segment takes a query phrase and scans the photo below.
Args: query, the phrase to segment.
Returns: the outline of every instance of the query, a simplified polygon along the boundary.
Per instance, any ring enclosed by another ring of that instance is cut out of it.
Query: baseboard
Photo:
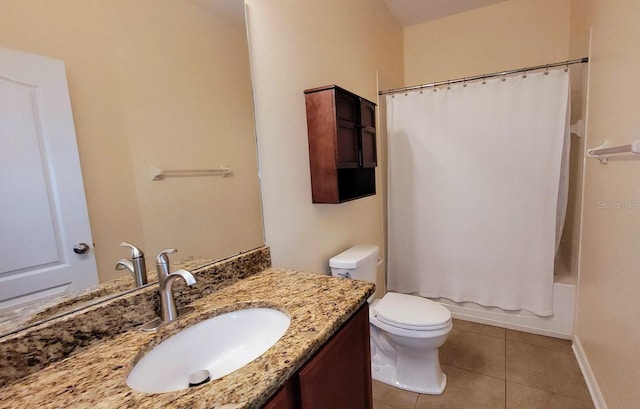
[[[594,374],[578,337],[574,336],[572,347],[588,388],[595,407],[597,409],[608,409]]]

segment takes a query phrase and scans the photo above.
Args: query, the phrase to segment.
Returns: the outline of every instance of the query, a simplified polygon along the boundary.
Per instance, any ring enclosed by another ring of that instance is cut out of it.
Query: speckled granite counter
[[[268,269],[195,301],[196,312],[161,329],[155,334],[132,330],[110,340],[104,341],[0,390],[0,408],[34,407],[43,408],[75,407],[116,408],[258,408],[359,308],[374,291],[374,284],[313,274],[276,269]],[[162,394],[143,394],[130,389],[125,383],[128,373],[142,354],[180,330],[203,320],[222,313],[252,306],[266,306],[279,309],[291,316],[291,324],[283,337],[263,355],[244,367],[218,380],[187,390]]]
[[[103,302],[0,338],[0,387],[17,381],[73,354],[126,332],[154,319],[159,313],[159,303],[158,288],[157,284],[144,287]],[[197,279],[197,284],[190,287],[180,280],[174,286],[174,293],[178,306],[189,304],[238,281],[262,271],[271,266],[269,247],[262,247],[191,271]]]

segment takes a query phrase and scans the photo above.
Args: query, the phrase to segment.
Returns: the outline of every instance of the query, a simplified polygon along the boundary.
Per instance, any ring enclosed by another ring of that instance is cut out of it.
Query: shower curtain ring
[[[549,65],[547,65],[545,70],[544,75],[549,75]]]
[[[463,78],[463,87],[467,87],[466,78]]]
[[[522,78],[527,78],[527,70],[525,69],[524,68]]]
[[[450,85],[450,81],[448,79],[447,82],[447,90],[450,90],[451,89]]]

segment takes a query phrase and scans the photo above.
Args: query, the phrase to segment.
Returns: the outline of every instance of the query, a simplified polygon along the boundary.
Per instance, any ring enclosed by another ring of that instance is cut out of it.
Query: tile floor
[[[572,350],[570,341],[529,334],[465,321],[454,320],[454,327],[447,341],[440,350],[440,358],[442,369],[448,377],[448,386],[441,396],[424,395],[405,391],[374,381],[373,386],[374,409],[524,409],[594,409],[589,393]]]

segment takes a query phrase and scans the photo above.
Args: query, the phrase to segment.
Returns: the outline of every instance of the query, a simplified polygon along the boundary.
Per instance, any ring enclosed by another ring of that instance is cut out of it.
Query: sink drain
[[[196,372],[195,372],[189,376],[188,383],[189,381],[189,387],[195,387],[201,385],[210,381],[210,374],[208,370],[201,370]]]

